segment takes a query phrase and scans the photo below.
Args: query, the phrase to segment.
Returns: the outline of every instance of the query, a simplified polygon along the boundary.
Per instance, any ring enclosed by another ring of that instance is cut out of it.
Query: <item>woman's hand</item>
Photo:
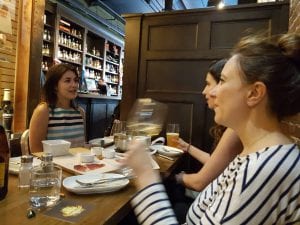
[[[145,146],[142,142],[137,140],[133,140],[128,146],[128,150],[125,158],[124,163],[133,169],[137,177],[137,184],[139,189],[141,189],[153,183],[160,182],[160,178],[158,172],[153,170],[152,167],[151,159],[149,154],[146,150]]]
[[[190,146],[190,144],[189,144],[182,139],[180,137],[177,141],[177,148],[178,148],[182,150],[186,153],[188,153]]]

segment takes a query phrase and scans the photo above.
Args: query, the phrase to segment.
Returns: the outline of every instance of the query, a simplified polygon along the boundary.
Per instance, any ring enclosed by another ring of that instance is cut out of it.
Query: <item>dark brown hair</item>
[[[223,69],[224,66],[228,60],[229,59],[220,59],[222,60],[214,61],[210,64],[208,72],[209,72],[217,83],[220,81],[221,73]],[[212,137],[214,138],[213,147],[212,149],[214,149],[217,145],[221,138],[223,134],[226,129],[227,128],[221,125],[215,124],[214,126],[210,128],[209,132]]]
[[[67,71],[71,71],[75,73],[75,75],[79,78],[78,72],[77,72],[76,68],[71,65],[67,64],[59,64],[52,66],[49,70],[46,75],[46,81],[43,87],[42,92],[42,101],[44,101],[48,104],[51,109],[54,109],[57,102],[57,91],[56,91],[58,84],[59,81],[62,77]],[[71,102],[71,107],[75,108],[76,110],[76,105],[74,101]]]
[[[226,59],[217,60],[219,61],[214,61],[209,65],[209,69],[208,71],[213,77],[216,82],[219,83],[221,75],[221,73],[223,69],[224,66],[228,60],[228,59],[224,58]]]
[[[266,85],[269,102],[269,109],[280,121],[283,117],[294,115],[300,111],[300,35],[293,33],[270,37],[264,37],[260,35],[249,36],[242,38],[240,42],[235,47],[233,51],[233,55],[237,55],[238,62],[243,73],[244,79],[247,83],[253,83],[257,81],[261,81]]]

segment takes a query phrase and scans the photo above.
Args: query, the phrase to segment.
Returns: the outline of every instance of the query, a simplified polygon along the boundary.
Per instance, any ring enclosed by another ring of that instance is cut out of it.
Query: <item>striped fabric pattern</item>
[[[49,120],[48,125],[47,140],[63,139],[71,142],[71,147],[75,147],[82,146],[85,140],[84,133],[84,121],[81,115],[79,110],[72,109],[68,109],[56,108],[53,110],[49,108]]]
[[[173,224],[177,224],[177,221],[172,209],[163,185],[162,183],[157,183],[147,187],[137,194],[136,197],[132,201],[132,206],[140,224],[153,224],[158,225]]]
[[[203,190],[195,200],[191,207],[187,216],[187,224],[225,224],[236,225],[249,224],[253,225],[268,224],[300,224],[300,151],[296,144],[273,146],[245,156],[237,156],[229,165],[222,174]],[[143,189],[133,200],[133,202],[141,201],[140,195],[145,191]],[[159,200],[153,197],[145,202],[145,205]],[[163,209],[158,206],[163,212],[160,214],[170,214],[171,209]],[[151,209],[143,209],[147,214],[151,215]],[[150,196],[154,191],[149,190],[153,188],[149,187],[147,191]],[[137,210],[137,215],[145,213]],[[163,191],[163,188],[155,191],[155,192]]]

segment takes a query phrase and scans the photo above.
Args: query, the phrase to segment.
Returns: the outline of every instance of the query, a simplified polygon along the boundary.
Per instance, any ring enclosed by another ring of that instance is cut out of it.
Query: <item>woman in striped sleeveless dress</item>
[[[30,122],[29,133],[30,152],[38,152],[43,150],[41,141],[46,140],[63,139],[71,142],[71,147],[83,146],[85,139],[84,111],[73,102],[77,96],[77,91],[79,87],[79,76],[77,70],[72,66],[68,64],[59,64],[50,68],[46,76],[46,81],[42,91],[42,101],[35,109]]]
[[[290,224],[300,224],[300,210],[299,206],[300,198],[300,153],[299,146],[281,130],[280,121],[287,116],[295,115],[300,112],[300,34],[287,34],[271,38],[267,37],[251,36],[243,38],[233,50],[233,55],[225,65],[218,85],[211,91],[211,95],[215,97],[215,119],[216,123],[232,128],[240,138],[243,145],[243,150],[227,167],[223,172],[200,193],[191,206],[186,218],[186,224],[223,224],[234,225],[249,224],[253,225]],[[134,141],[129,147],[126,164],[132,167],[138,178],[136,183],[139,191],[133,198],[131,203],[139,222],[143,224],[159,224],[163,225],[178,224],[158,172],[153,170],[147,152],[140,150],[144,146]]]

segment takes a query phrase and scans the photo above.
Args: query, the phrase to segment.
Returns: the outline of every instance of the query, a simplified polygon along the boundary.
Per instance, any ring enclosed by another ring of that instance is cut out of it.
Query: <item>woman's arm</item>
[[[205,187],[219,175],[237,155],[241,152],[243,147],[241,142],[239,138],[233,130],[228,127],[223,134],[216,148],[212,154],[209,160],[205,163],[203,167],[198,173],[190,174],[183,174],[182,179],[182,183],[187,187],[197,191],[201,191]]]
[[[29,131],[29,140],[30,152],[39,152],[43,151],[42,140],[45,140],[47,135],[49,116],[49,111],[48,106],[45,102],[44,104],[39,104],[34,111],[30,122]]]
[[[183,150],[183,151],[188,153],[197,160],[203,164],[204,164],[209,160],[210,156],[210,154],[200,149],[195,147],[195,146],[190,145],[186,142],[180,138],[178,141],[178,143],[177,147]]]

